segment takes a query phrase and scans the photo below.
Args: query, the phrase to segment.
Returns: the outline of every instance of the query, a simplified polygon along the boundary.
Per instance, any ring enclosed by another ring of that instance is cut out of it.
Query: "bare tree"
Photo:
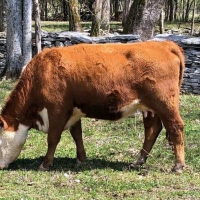
[[[191,35],[195,34],[194,33],[194,28],[195,14],[196,4],[196,0],[194,0],[193,10],[192,14],[192,18],[191,29]]]
[[[31,60],[32,56],[32,1],[28,0],[23,0],[23,5],[22,22],[22,46],[23,66],[25,65]]]
[[[109,33],[110,27],[110,0],[102,0],[102,11],[101,15],[100,28],[101,29],[106,32]]]
[[[187,0],[185,11],[185,14],[184,21],[187,22],[189,21],[189,16],[193,2],[195,1],[193,0],[189,1],[191,0]]]
[[[104,31],[106,33],[108,33],[110,29],[110,0],[95,0],[93,16],[92,21],[91,36],[98,36],[100,33],[100,29]]]
[[[82,31],[80,20],[80,17],[78,7],[78,0],[69,0],[69,30],[72,31]]]
[[[134,0],[127,16],[126,23],[125,21],[123,32],[126,33],[131,33],[140,35],[142,40],[146,40],[152,37],[153,37],[154,33],[155,25],[158,20],[160,16],[161,11],[164,5],[164,0]]]
[[[66,21],[68,20],[68,11],[67,4],[66,0],[63,0],[62,4],[63,6],[63,20]]]
[[[93,36],[98,36],[100,31],[101,16],[102,8],[102,0],[95,0],[95,8],[94,10],[92,22],[91,33],[90,35]]]
[[[114,9],[115,17],[114,15],[115,20],[119,20],[119,0],[114,0]]]
[[[129,12],[132,2],[132,0],[124,0],[124,7],[123,11],[122,24],[124,26],[127,19],[127,16]]]
[[[41,15],[41,19],[45,21],[48,20],[48,4],[47,0],[41,0],[40,3]]]
[[[13,77],[18,77],[20,74],[23,66],[30,60],[32,51],[31,44],[31,19],[32,1],[28,0],[21,1],[15,0],[7,0],[6,3],[6,11],[7,17],[6,15],[7,23],[7,42],[6,40],[7,48],[7,53],[6,72],[6,76]]]
[[[4,0],[0,0],[0,32],[6,31],[5,30],[5,20],[4,22],[5,18],[5,17],[4,13],[5,11],[4,7],[5,9],[4,4],[5,4]]]
[[[40,11],[39,4],[38,0],[33,0],[34,6],[33,5],[34,9],[35,27],[35,39],[36,53],[39,53],[41,50],[41,30]]]
[[[160,24],[159,22],[160,33],[163,34],[164,32],[164,13],[162,8],[160,15]]]

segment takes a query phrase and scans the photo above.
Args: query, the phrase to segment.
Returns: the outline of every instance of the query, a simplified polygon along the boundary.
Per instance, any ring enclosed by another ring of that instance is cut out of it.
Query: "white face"
[[[11,162],[12,163],[15,159],[16,160],[19,155],[24,144],[26,140],[27,134],[29,127],[26,126],[19,123],[18,130],[14,132],[4,130],[4,128],[2,127],[0,127],[0,169],[7,168]]]

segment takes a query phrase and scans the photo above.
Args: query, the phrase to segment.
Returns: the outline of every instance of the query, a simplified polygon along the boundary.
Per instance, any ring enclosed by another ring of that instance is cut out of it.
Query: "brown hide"
[[[37,128],[36,120],[43,121],[37,112],[45,108],[48,110],[49,122],[49,133],[48,140],[52,142],[56,134],[61,134],[65,125],[71,116],[75,107],[78,108],[88,117],[111,120],[119,120],[123,115],[122,109],[130,104],[135,100],[139,100],[139,109],[156,113],[154,122],[149,115],[144,123],[150,124],[157,131],[153,131],[146,125],[145,137],[149,134],[153,135],[150,147],[143,147],[150,151],[161,129],[161,119],[175,145],[183,145],[183,141],[182,134],[183,124],[178,111],[180,85],[183,79],[184,63],[183,51],[174,43],[169,41],[167,42],[143,42],[135,44],[82,44],[69,47],[45,49],[38,55],[33,58],[24,70],[21,76],[18,84],[10,96],[1,114],[2,118],[6,119],[8,125],[13,126],[13,123],[21,123],[28,126]],[[177,166],[181,163],[183,165],[183,150],[175,150]],[[48,160],[47,155],[54,153],[47,153],[46,160]],[[75,130],[81,130],[71,127]],[[50,162],[48,161],[47,168]]]
[[[165,91],[173,93],[179,91],[174,91],[175,86],[179,85],[182,80],[183,68],[184,59],[180,49],[172,42],[148,42],[136,44],[108,44],[100,45],[96,44],[92,45],[84,44],[70,47],[60,48],[54,48],[45,50],[40,54],[34,57],[22,74],[20,81],[23,89],[16,88],[11,96],[9,101],[13,101],[12,96],[16,99],[21,99],[12,105],[16,109],[25,108],[22,113],[18,110],[20,116],[17,118],[24,118],[27,107],[32,104],[41,108],[45,107],[48,109],[55,108],[54,112],[65,109],[65,112],[72,113],[73,107],[78,107],[89,117],[93,117],[97,118],[115,120],[121,117],[120,109],[124,106],[130,103],[135,99],[139,98],[142,103],[156,112],[157,106],[153,105],[151,101],[156,101],[157,95],[162,96]],[[179,86],[175,89],[179,90]],[[30,104],[27,106],[22,104]],[[170,99],[165,100],[170,102]]]

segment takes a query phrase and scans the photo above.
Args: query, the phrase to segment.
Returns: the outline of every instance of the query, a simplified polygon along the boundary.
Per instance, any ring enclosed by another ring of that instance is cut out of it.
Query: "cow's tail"
[[[176,46],[172,45],[174,46],[171,46],[171,52],[175,54],[177,57],[178,55],[178,57],[180,61],[180,65],[179,68],[180,66],[179,77],[179,87],[180,89],[183,81],[184,72],[185,68],[185,58],[183,49],[177,45]]]

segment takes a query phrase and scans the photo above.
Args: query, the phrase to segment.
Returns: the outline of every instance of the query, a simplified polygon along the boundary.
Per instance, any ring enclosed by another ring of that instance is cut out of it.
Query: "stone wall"
[[[186,60],[186,69],[184,75],[184,81],[182,87],[182,91],[186,93],[200,94],[200,38],[191,38],[187,36],[179,35],[165,34],[160,35],[156,35],[153,39],[158,41],[167,40],[171,40],[175,42],[184,49]],[[87,33],[67,32],[56,32],[52,33],[42,32],[42,48],[57,46],[69,46],[81,43],[114,43],[118,42],[125,43],[130,43],[137,42],[141,41],[139,36],[130,34],[129,35],[125,35],[111,34],[107,36],[95,37],[89,37]],[[0,33],[0,74],[5,67],[6,59],[6,38],[5,33]],[[33,56],[35,53],[34,39],[33,41]]]

